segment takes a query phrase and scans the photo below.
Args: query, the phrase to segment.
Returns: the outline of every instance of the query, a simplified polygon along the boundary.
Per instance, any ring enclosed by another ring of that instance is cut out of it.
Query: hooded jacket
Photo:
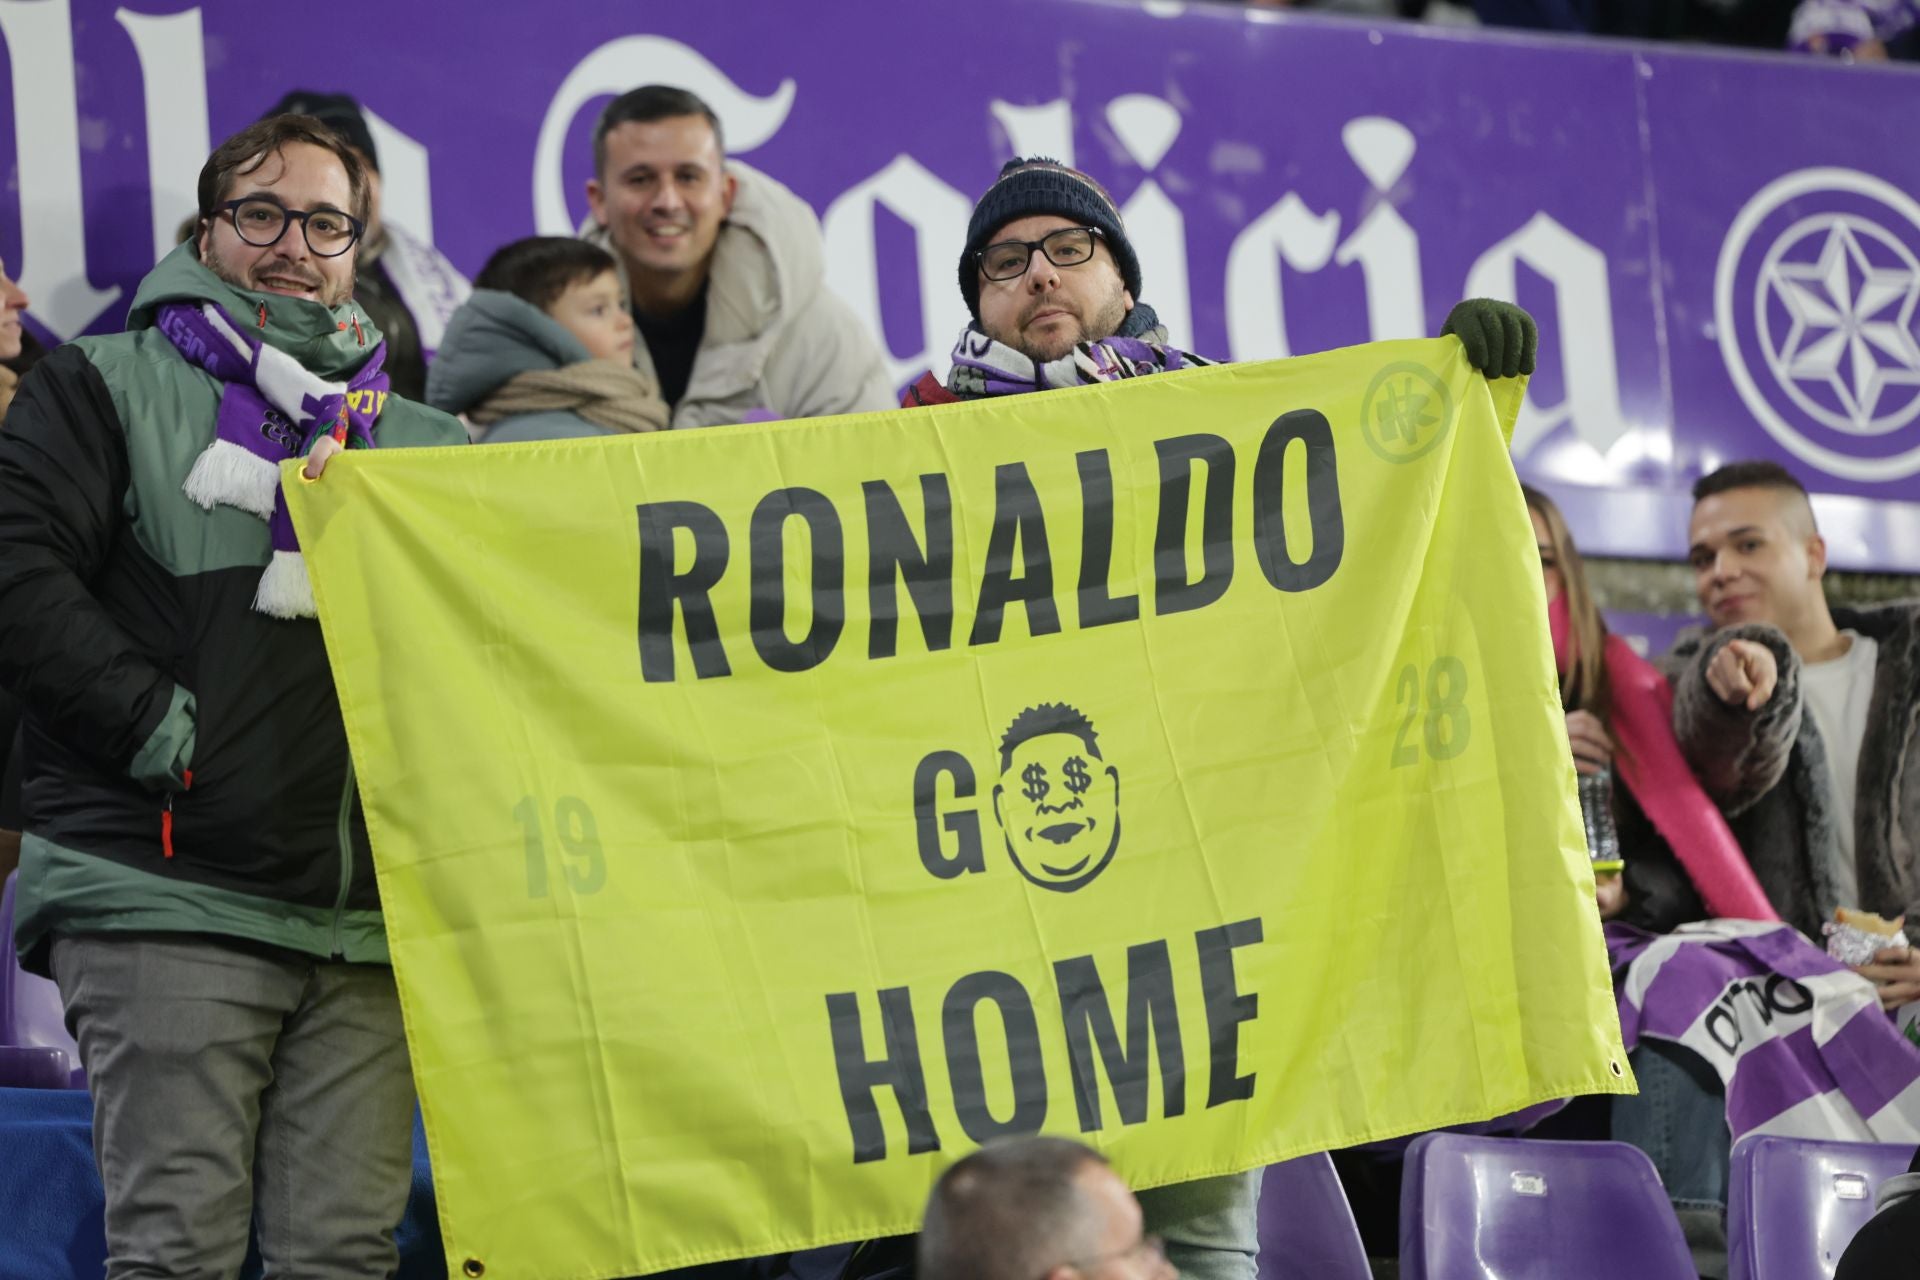
[[[511,293],[485,289],[475,291],[449,321],[441,347],[427,378],[427,401],[432,407],[450,414],[467,414],[521,373],[558,370],[594,358],[577,337],[538,308]],[[619,434],[571,412],[553,411],[509,416],[493,424],[480,438],[489,443],[560,439]]]
[[[241,290],[213,276],[185,245],[163,260],[138,288],[125,334],[80,339],[53,352],[24,381],[0,439],[0,681],[22,700],[24,826],[15,939],[24,964],[44,974],[50,934],[137,930],[225,935],[352,961],[385,961],[387,952],[366,832],[352,776],[341,716],[318,622],[274,620],[250,607],[271,547],[267,522],[234,508],[202,509],[181,492],[189,468],[213,439],[222,384],[185,358],[154,325],[159,305],[173,301],[214,303],[320,377],[344,381],[363,364],[380,337],[361,309]],[[374,430],[382,447],[462,443],[465,435],[456,420],[390,396]]]
[[[810,207],[781,183],[735,160],[727,165],[738,184],[733,208],[720,230],[710,265],[705,329],[685,393],[673,407],[671,428],[734,424],[755,415],[794,419],[890,409],[897,403],[875,338],[826,284],[820,226]],[[644,340],[635,344],[634,365],[654,386],[660,382]],[[606,227],[590,226],[581,237],[622,259]]]

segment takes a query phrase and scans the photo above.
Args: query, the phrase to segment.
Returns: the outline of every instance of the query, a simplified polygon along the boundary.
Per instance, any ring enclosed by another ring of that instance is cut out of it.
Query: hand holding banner
[[[608,1276],[912,1229],[938,1170],[980,1141],[1045,1128],[1098,1145],[1137,1188],[1242,1169],[1294,1154],[1499,1115],[1555,1096],[1629,1090],[1556,689],[1538,561],[1505,444],[1523,384],[1473,375],[1454,340],[1399,343],[934,409],[589,441],[343,456],[288,497],[312,571],[374,843],[451,1260],[512,1277]]]

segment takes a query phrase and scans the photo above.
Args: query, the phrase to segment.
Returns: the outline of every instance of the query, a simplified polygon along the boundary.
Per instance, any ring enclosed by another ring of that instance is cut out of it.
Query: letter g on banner
[[[782,126],[791,109],[798,87],[789,77],[770,95],[761,99],[746,92],[697,51],[676,41],[656,36],[623,37],[600,46],[575,66],[558,89],[543,121],[535,152],[533,190],[536,227],[540,234],[567,236],[578,230],[568,210],[563,153],[569,128],[583,105],[599,96],[622,93],[645,84],[667,84],[686,89],[704,98],[721,120],[729,153],[749,152],[768,141]]]

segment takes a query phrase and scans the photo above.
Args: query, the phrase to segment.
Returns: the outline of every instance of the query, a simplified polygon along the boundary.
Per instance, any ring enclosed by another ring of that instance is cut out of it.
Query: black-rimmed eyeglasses
[[[236,232],[244,242],[255,247],[269,247],[279,242],[291,221],[298,220],[308,248],[318,257],[337,257],[351,249],[364,233],[364,223],[350,215],[335,209],[298,210],[288,208],[273,200],[256,197],[225,202],[217,207],[217,211],[228,215]]]
[[[1007,240],[990,244],[975,254],[985,279],[996,281],[1012,279],[1025,273],[1034,250],[1039,250],[1055,267],[1068,268],[1083,264],[1092,258],[1096,241],[1102,234],[1096,227],[1082,226],[1061,228],[1036,241]]]

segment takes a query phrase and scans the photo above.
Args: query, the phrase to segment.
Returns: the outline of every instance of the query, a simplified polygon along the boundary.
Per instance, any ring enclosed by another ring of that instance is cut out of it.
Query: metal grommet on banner
[[[1620,1063],[1616,1061],[1610,1060],[1609,1065],[1609,1069],[1616,1078],[1624,1078],[1624,1071]]]
[[[477,1280],[485,1274],[486,1269],[484,1263],[476,1258],[467,1258],[462,1265],[462,1273],[467,1277]]]

